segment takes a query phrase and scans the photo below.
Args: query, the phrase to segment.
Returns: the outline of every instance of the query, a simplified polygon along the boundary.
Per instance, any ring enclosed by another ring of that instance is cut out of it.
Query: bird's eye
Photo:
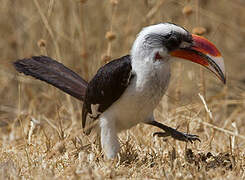
[[[167,40],[166,47],[167,47],[169,51],[171,51],[178,48],[181,42],[181,39],[174,35],[173,35]]]
[[[163,37],[166,39],[169,39],[171,37],[172,33],[169,33]]]

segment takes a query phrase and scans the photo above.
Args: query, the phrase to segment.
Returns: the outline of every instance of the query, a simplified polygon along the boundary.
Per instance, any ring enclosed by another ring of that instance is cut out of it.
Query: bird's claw
[[[198,135],[194,135],[180,132],[175,129],[170,130],[172,131],[166,132],[156,132],[152,135],[155,136],[162,137],[166,137],[170,136],[174,138],[175,139],[182,141],[189,142],[193,143],[193,141],[197,141],[196,140],[200,142],[202,141],[200,140]]]

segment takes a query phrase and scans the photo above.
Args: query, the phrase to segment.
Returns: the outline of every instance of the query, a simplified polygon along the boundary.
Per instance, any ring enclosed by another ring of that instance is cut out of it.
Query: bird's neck
[[[169,60],[156,60],[150,59],[153,57],[148,57],[148,58],[141,60],[143,59],[132,59],[132,69],[135,73],[137,78],[136,85],[137,88],[142,89],[142,90],[151,88],[154,92],[163,91],[164,94],[164,92],[168,86],[169,81],[170,77],[170,64]]]
[[[131,51],[132,65],[132,69],[133,71],[136,75],[137,80],[136,81],[136,88],[144,93],[151,93],[150,91],[159,93],[159,95],[163,95],[168,86],[169,81],[170,77],[170,66],[169,57],[165,52],[163,48],[152,48],[144,45],[144,37],[139,35],[133,45]],[[155,59],[155,54],[161,52],[162,57],[165,57],[162,59]]]

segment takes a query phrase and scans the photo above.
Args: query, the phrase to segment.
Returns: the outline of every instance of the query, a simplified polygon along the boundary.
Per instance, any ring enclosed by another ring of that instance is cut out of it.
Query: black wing
[[[43,56],[33,56],[35,57],[19,60],[18,60],[13,63],[17,71],[26,74],[24,75],[29,75],[38,79],[46,82],[58,88],[63,91],[80,100],[84,100],[85,96],[86,89],[88,85],[88,83],[82,78],[77,74],[62,64],[54,60],[49,57]]]
[[[83,128],[85,127],[87,115],[89,114],[93,119],[97,119],[101,113],[102,113],[116,101],[123,93],[129,84],[133,76],[131,72],[132,71],[131,60],[130,56],[127,55],[115,60],[114,60],[103,66],[99,69],[97,73],[89,83],[86,92],[85,100],[84,102],[82,116],[82,122]],[[98,115],[94,116],[93,117],[92,106],[97,104],[97,111]]]

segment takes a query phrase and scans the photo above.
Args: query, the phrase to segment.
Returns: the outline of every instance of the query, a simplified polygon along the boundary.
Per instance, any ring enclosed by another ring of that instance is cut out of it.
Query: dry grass
[[[244,178],[245,159],[244,154],[245,139],[244,84],[245,51],[244,47],[245,37],[245,3],[240,0],[231,1],[227,0],[214,1],[174,0],[117,0],[106,1],[98,0],[28,0],[0,0],[0,32],[1,36],[0,47],[1,56],[0,77],[0,129],[0,178],[19,179],[103,179],[107,178],[158,179],[231,179]],[[86,136],[82,133],[81,124],[81,103],[62,93],[54,88],[39,81],[17,74],[11,65],[14,60],[35,55],[45,54],[57,59],[89,80],[101,65],[113,58],[121,56],[128,52],[136,35],[142,27],[150,24],[170,21],[184,26],[191,31],[203,33],[219,47],[225,59],[228,78],[228,83],[225,87],[208,72],[200,70],[199,66],[184,62],[174,63],[172,69],[172,80],[167,95],[163,99],[155,113],[157,119],[173,127],[179,126],[181,130],[200,135],[202,143],[187,144],[169,139],[165,141],[151,135],[158,129],[141,124],[120,134],[121,148],[120,157],[113,162],[105,160],[95,136]]]

